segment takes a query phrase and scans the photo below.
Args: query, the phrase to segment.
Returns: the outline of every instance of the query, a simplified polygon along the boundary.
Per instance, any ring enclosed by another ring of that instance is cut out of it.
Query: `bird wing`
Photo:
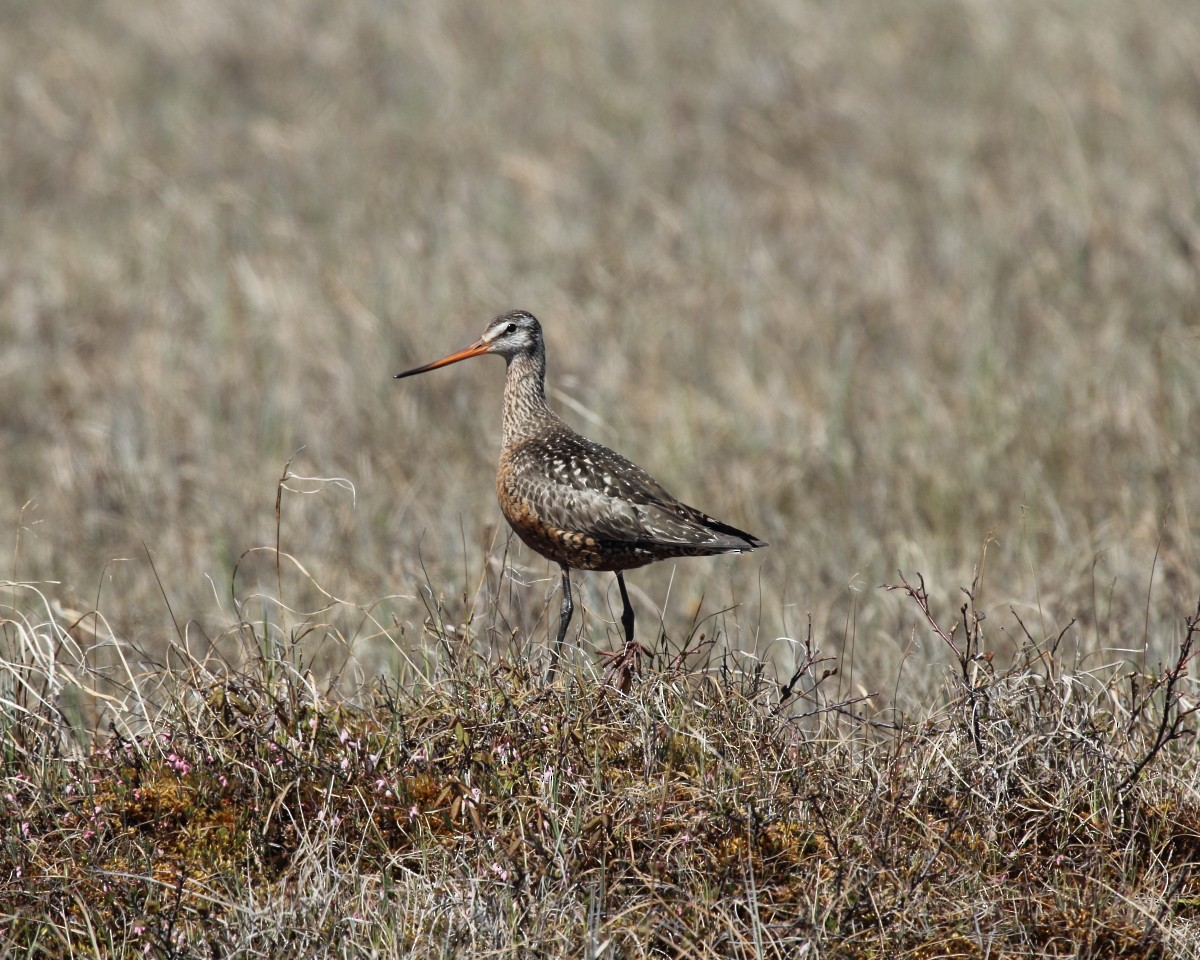
[[[608,543],[650,548],[671,546],[696,548],[701,552],[720,552],[749,549],[765,544],[750,535],[724,524],[677,500],[640,467],[611,450],[571,432],[542,441],[526,455],[538,456],[540,469],[516,469],[518,493],[539,516],[564,529],[582,533]],[[519,447],[513,454],[515,460],[523,455]]]

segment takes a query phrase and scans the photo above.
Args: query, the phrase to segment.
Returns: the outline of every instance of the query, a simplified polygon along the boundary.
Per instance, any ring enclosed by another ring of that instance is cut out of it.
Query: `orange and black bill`
[[[396,374],[394,378],[399,379],[429,371],[489,352],[492,347],[482,339],[462,350],[436,361]]]

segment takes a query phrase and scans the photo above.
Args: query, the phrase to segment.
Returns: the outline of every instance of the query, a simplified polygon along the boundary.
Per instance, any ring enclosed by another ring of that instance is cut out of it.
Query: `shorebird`
[[[634,617],[622,571],[669,558],[736,553],[767,546],[765,542],[677,500],[641,468],[615,452],[576,433],[548,406],[545,395],[546,358],[541,325],[532,314],[518,309],[493,318],[478,341],[439,360],[394,375],[398,380],[488,353],[500,354],[507,362],[503,409],[503,441],[496,482],[498,502],[508,523],[527,546],[560,566],[562,595],[559,627],[550,669],[552,678],[573,611],[569,570],[615,571],[623,606],[621,621],[626,637],[626,652],[637,649],[634,644]]]

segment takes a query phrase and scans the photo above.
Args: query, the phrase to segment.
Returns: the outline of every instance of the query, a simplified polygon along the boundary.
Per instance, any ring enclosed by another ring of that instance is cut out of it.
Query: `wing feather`
[[[676,499],[644,470],[608,448],[567,431],[514,447],[508,455],[508,472],[514,493],[540,517],[562,528],[593,537],[603,545],[704,554],[745,550],[765,544],[748,534],[712,518]]]

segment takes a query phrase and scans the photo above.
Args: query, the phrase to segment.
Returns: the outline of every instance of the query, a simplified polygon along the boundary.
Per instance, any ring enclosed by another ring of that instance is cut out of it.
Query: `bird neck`
[[[522,353],[512,358],[508,364],[504,395],[503,440],[505,446],[517,441],[535,437],[545,432],[546,428],[559,422],[559,418],[548,406],[545,396],[545,353],[540,351],[536,353]]]

